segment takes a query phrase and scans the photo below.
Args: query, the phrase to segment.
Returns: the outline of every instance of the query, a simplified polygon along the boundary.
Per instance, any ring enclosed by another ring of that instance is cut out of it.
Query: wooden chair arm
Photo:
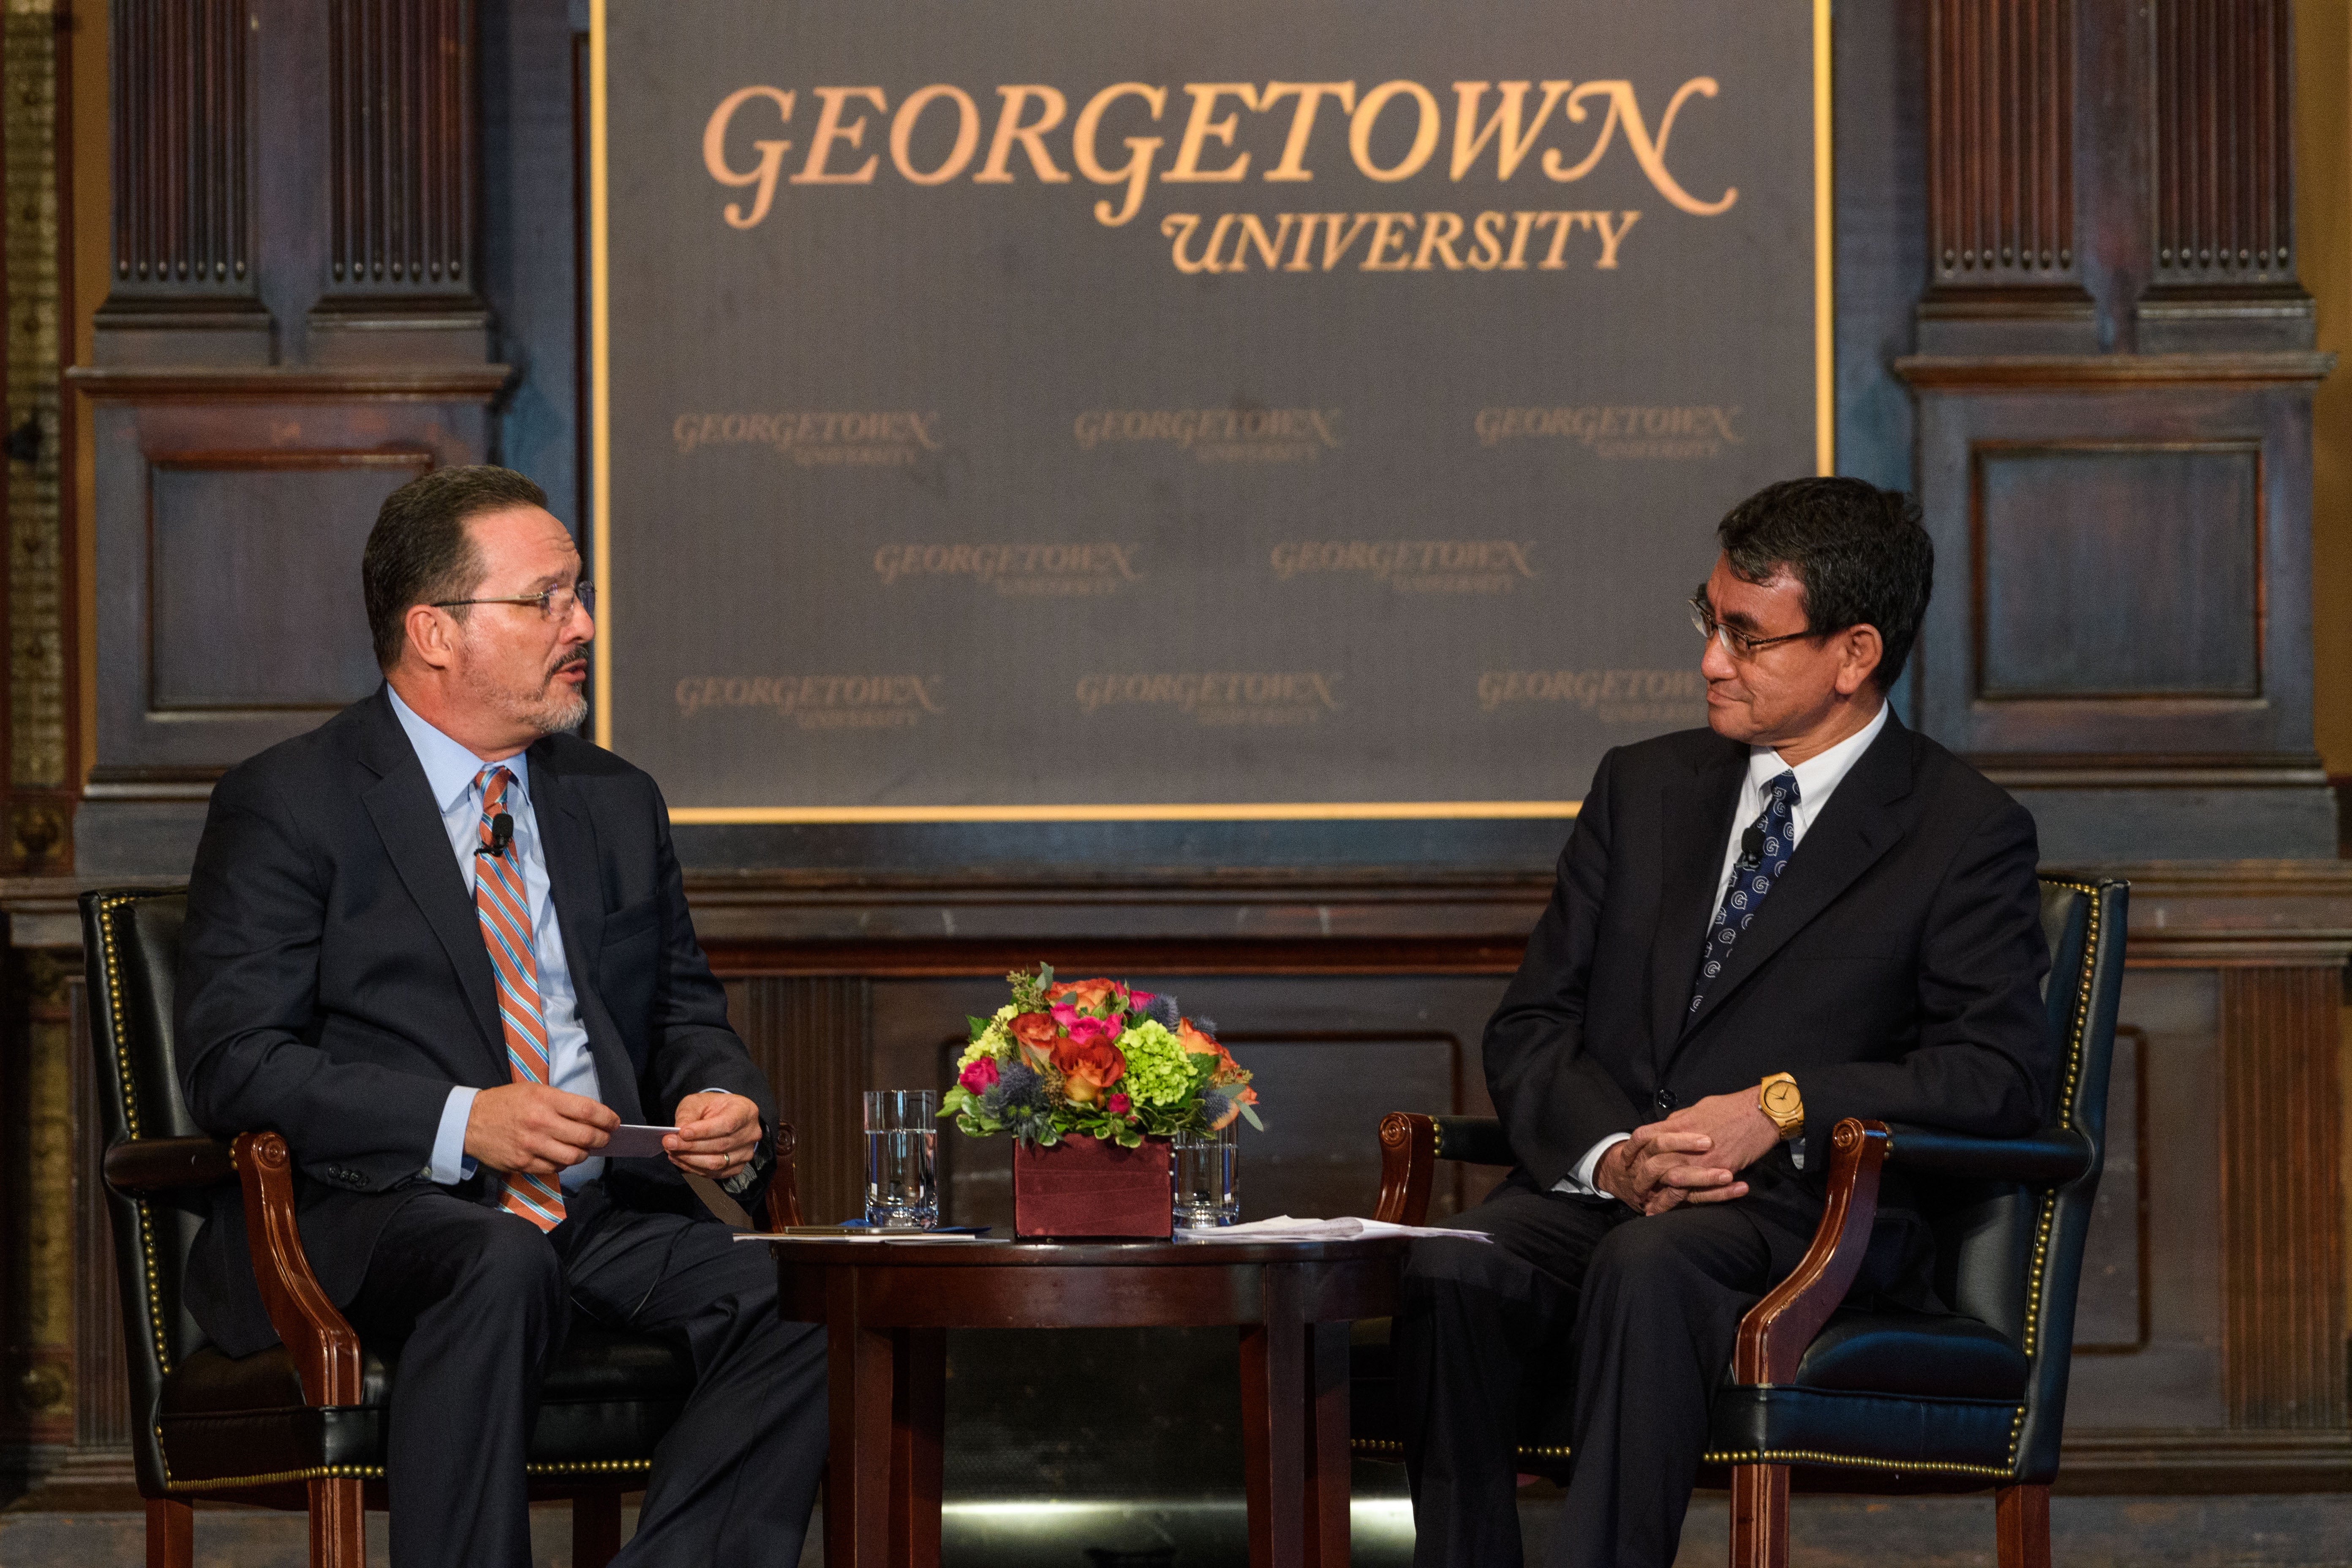
[[[1373,1217],[1384,1222],[1417,1226],[1425,1223],[1437,1153],[1435,1120],[1423,1114],[1389,1113],[1381,1122],[1381,1183]]]
[[[770,1233],[803,1224],[797,1190],[795,1163],[796,1135],[793,1125],[780,1121],[773,1133],[774,1165],[765,1197],[765,1216]]]
[[[299,1231],[289,1148],[277,1132],[246,1132],[234,1141],[235,1164],[241,1182],[252,1266],[267,1313],[295,1363],[308,1404],[312,1406],[355,1405],[362,1397],[360,1346],[357,1335],[323,1290],[304,1254]]]
[[[1864,1259],[1874,1221],[1880,1173],[1889,1139],[1886,1125],[1848,1118],[1833,1128],[1827,1205],[1808,1252],[1793,1273],[1746,1314],[1738,1331],[1733,1371],[1734,1383],[1749,1385],[1780,1384],[1791,1381],[1804,1352],[1844,1298]]]
[[[142,1194],[209,1186],[235,1179],[237,1174],[230,1145],[205,1137],[131,1139],[108,1148],[101,1162],[104,1180],[119,1193]]]

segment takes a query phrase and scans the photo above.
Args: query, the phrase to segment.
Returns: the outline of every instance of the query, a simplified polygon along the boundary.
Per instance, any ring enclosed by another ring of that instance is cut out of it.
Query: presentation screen
[[[602,0],[592,37],[593,571],[600,585],[598,738],[657,775],[679,820],[714,822],[1555,816],[1570,810],[1607,747],[1706,721],[1688,599],[1713,563],[1713,525],[1745,494],[1830,464],[1826,3],[1793,0]]]

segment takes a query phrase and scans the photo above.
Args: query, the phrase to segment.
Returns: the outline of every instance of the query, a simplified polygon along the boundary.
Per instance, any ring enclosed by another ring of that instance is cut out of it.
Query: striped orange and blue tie
[[[502,766],[491,766],[477,776],[485,799],[478,832],[482,851],[476,858],[475,900],[485,944],[496,973],[502,1031],[514,1080],[543,1084],[550,1082],[550,1054],[533,947],[528,900],[519,856],[510,843],[501,845],[493,833],[493,820],[502,813],[513,773]],[[509,1173],[501,1205],[547,1232],[566,1218],[565,1200],[557,1180],[541,1175]]]

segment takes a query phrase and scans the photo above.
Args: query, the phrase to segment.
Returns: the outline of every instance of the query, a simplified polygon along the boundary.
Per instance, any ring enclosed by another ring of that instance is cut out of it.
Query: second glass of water
[[[1171,1140],[1172,1222],[1180,1229],[1213,1228],[1235,1224],[1239,1215],[1235,1129],[1230,1125],[1220,1131],[1179,1131]]]
[[[869,1226],[897,1229],[929,1228],[938,1221],[935,1166],[937,1142],[936,1099],[934,1090],[868,1090],[864,1095],[866,1190],[865,1219]]]

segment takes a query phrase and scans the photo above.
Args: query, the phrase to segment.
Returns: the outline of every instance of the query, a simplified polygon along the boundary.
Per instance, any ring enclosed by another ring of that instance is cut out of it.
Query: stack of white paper
[[[1178,1228],[1176,1237],[1189,1241],[1254,1242],[1295,1240],[1314,1241],[1392,1237],[1449,1237],[1487,1242],[1492,1238],[1486,1233],[1464,1229],[1406,1226],[1364,1218],[1304,1219],[1283,1215],[1264,1220],[1213,1228]]]

